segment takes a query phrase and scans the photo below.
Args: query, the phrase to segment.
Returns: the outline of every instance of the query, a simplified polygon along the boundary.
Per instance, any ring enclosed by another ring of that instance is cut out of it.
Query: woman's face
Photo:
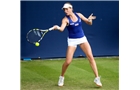
[[[66,15],[69,16],[72,12],[72,8],[65,8],[63,9]]]

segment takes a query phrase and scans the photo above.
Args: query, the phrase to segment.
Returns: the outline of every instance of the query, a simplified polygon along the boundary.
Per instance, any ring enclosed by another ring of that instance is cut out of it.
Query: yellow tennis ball
[[[37,41],[35,44],[35,46],[39,46],[40,45]]]

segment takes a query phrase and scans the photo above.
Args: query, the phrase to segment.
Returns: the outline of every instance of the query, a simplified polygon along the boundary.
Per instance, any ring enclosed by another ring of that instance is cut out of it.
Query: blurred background
[[[44,58],[65,58],[67,46],[67,40],[68,32],[65,28],[64,32],[54,31],[47,33],[41,42],[39,47],[36,47],[35,45],[28,43],[26,39],[26,35],[29,30],[33,28],[37,28],[46,29],[51,27],[54,25],[61,25],[61,21],[62,19],[65,15],[62,9],[63,4],[67,2],[65,1],[20,1],[21,7],[20,13],[21,17],[21,26],[20,39],[21,50],[20,48],[21,54],[21,59],[28,58],[39,58],[37,57]],[[96,20],[93,21],[93,25],[92,26],[88,25],[83,22],[83,29],[86,36],[91,46],[93,54],[95,57],[106,56],[119,56],[119,1],[71,1],[69,2],[73,5],[74,11],[74,12],[78,12],[82,13],[85,17],[87,17],[92,13],[96,16]],[[78,45],[75,54],[74,52],[74,57],[85,56],[85,55]]]

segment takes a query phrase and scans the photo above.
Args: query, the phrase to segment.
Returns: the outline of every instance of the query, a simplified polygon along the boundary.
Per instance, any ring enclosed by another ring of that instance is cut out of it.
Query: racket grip
[[[49,32],[50,31],[54,29],[54,27],[50,27],[52,28],[49,28]]]

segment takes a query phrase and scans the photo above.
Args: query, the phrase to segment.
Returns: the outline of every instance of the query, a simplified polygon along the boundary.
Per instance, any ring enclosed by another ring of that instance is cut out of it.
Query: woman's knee
[[[72,61],[65,61],[64,65],[65,64],[67,66],[69,66],[71,62]]]
[[[90,54],[88,54],[86,55],[89,61],[90,61],[94,60],[93,56]]]

